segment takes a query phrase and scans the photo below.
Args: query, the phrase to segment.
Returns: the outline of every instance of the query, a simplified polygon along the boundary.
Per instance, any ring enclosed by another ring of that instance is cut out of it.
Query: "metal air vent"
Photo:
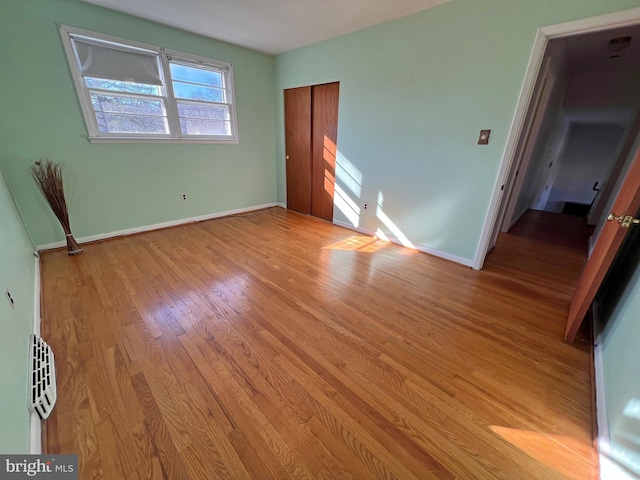
[[[38,414],[41,419],[46,419],[50,414],[56,402],[57,397],[54,355],[49,345],[36,335],[30,335],[30,364],[29,379],[30,394],[28,407],[31,412]]]

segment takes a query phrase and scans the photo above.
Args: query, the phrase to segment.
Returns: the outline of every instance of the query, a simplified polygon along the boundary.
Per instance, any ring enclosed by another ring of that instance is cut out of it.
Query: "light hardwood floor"
[[[55,352],[58,371],[58,403],[46,425],[44,443],[48,453],[79,453],[81,479],[244,479],[324,478],[329,479],[584,479],[595,478],[591,415],[590,352],[586,344],[568,345],[561,340],[570,296],[585,258],[582,251],[506,234],[480,271],[359,235],[317,219],[275,208],[267,210],[87,245],[83,255],[69,258],[64,250],[42,254],[43,335]]]

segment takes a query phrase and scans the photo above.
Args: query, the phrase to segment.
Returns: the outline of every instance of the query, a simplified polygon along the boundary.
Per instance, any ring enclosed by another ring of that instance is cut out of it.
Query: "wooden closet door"
[[[327,220],[332,221],[333,215],[336,153],[339,91],[339,82],[313,86],[312,94],[312,176],[311,199],[311,214]]]
[[[284,93],[286,164],[287,208],[306,214],[311,213],[311,178],[312,174],[311,145],[311,87],[300,87],[302,88],[286,89]]]

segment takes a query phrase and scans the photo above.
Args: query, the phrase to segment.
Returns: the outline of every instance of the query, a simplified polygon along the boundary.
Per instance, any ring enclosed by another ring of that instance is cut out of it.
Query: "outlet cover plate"
[[[5,295],[12,309],[15,309],[15,302],[8,289],[5,289]]]

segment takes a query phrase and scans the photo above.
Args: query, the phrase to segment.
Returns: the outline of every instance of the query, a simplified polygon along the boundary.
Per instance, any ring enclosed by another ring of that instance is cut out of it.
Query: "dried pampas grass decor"
[[[63,178],[63,164],[51,160],[48,158],[44,157],[30,166],[31,173],[37,186],[50,206],[53,212],[58,219],[65,233],[68,251],[68,255],[76,255],[82,253],[82,249],[74,238],[71,232],[67,204],[64,191]]]

